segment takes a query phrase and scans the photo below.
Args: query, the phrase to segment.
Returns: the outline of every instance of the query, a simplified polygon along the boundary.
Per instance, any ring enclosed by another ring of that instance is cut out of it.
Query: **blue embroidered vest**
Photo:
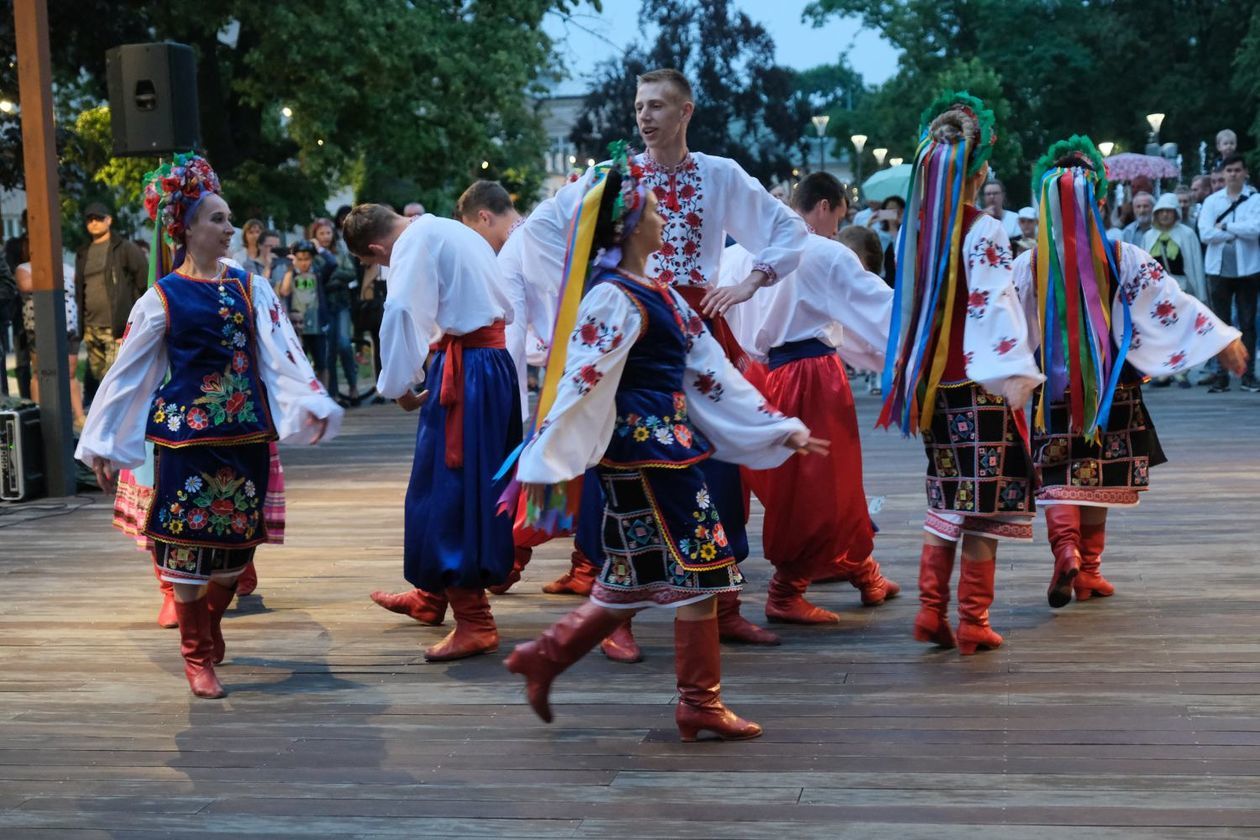
[[[607,466],[637,467],[650,466],[678,467],[697,462],[710,456],[712,445],[690,422],[683,385],[688,351],[691,339],[684,331],[692,327],[689,316],[677,308],[666,287],[653,288],[618,272],[605,272],[594,281],[614,284],[632,299],[643,317],[643,325],[630,351],[615,397],[617,414],[612,439],[601,462]],[[694,328],[703,330],[697,315]]]
[[[249,273],[229,268],[219,280],[199,280],[172,272],[155,284],[166,311],[170,378],[155,394],[149,412],[146,439],[168,447],[196,446],[276,440],[276,435],[260,376]]]

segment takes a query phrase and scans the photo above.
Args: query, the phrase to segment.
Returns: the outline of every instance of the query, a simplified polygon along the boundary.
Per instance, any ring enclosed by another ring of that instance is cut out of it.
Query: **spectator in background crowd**
[[[91,241],[78,249],[74,269],[76,280],[76,306],[82,322],[82,342],[87,352],[88,367],[84,387],[86,400],[90,403],[101,380],[114,362],[133,306],[147,290],[148,261],[138,246],[112,230],[113,219],[110,209],[101,203],[95,201],[86,208],[83,219]]]
[[[259,261],[261,269],[258,273],[267,279],[274,290],[278,291],[281,282],[290,266],[281,245],[281,235],[275,230],[267,229],[259,236]]]
[[[325,337],[326,323],[323,313],[326,306],[322,279],[316,266],[318,247],[312,242],[303,239],[294,245],[292,251],[292,265],[286,273],[279,289],[279,295],[288,300],[290,318],[296,331],[301,337],[303,349],[310,358],[317,377],[324,384],[327,380],[326,368],[328,356]]]
[[[1233,306],[1237,306],[1238,320],[1236,325],[1242,333],[1242,341],[1249,355],[1248,372],[1243,375],[1240,386],[1244,391],[1260,392],[1260,385],[1253,372],[1256,349],[1257,290],[1260,285],[1260,202],[1253,187],[1247,184],[1247,167],[1241,155],[1234,154],[1224,159],[1221,169],[1227,182],[1225,188],[1210,195],[1204,204],[1199,219],[1199,238],[1207,246],[1205,268],[1212,309],[1222,321],[1230,322]],[[1229,373],[1221,370],[1209,392],[1218,393],[1229,390]]]
[[[996,178],[992,178],[984,184],[981,198],[983,211],[1001,222],[1009,238],[1013,240],[1019,236],[1017,214],[1005,209],[1005,189],[1003,183]]]
[[[896,275],[896,254],[897,240],[905,208],[905,202],[902,197],[893,195],[885,199],[867,224],[877,235],[881,244],[883,268],[882,276],[888,286],[894,287]]]
[[[880,208],[880,201],[873,199],[868,199],[863,207],[857,211],[853,218],[853,224],[868,227],[872,217]]]
[[[67,357],[66,364],[69,375],[69,390],[74,432],[78,433],[82,428],[86,419],[83,403],[82,385],[77,376],[78,359],[80,348],[80,321],[77,301],[74,265],[63,264],[63,287],[67,340]],[[33,369],[38,369],[38,357],[36,351],[36,323],[31,266],[30,262],[23,262],[16,269],[16,286],[22,296],[21,326],[31,349],[31,364]],[[31,399],[39,403],[39,383],[36,375],[31,382]]]
[[[1038,225],[1037,212],[1034,207],[1026,206],[1017,213],[1017,219],[1021,234],[1011,242],[1013,255],[1017,256],[1025,251],[1032,250],[1036,244]]]
[[[1182,290],[1200,300],[1207,301],[1207,296],[1202,255],[1197,234],[1181,221],[1181,196],[1166,192],[1155,204],[1152,229],[1148,230],[1140,245],[1162,264],[1164,269],[1176,279]],[[1184,370],[1172,377],[1157,377],[1153,382],[1154,387],[1167,387],[1174,379],[1181,388],[1190,388],[1189,371]],[[1189,203],[1188,189],[1184,199]]]
[[[20,329],[15,329],[13,347],[15,358],[14,374],[17,380],[18,393],[21,398],[29,399],[31,395],[31,382],[30,347],[27,341],[25,331]],[[23,210],[20,216],[20,234],[5,241],[4,248],[5,261],[10,273],[15,272],[18,265],[29,260],[29,239],[27,225],[27,211]],[[16,323],[20,315],[15,313],[12,317]]]
[[[9,392],[7,358],[9,351],[9,329],[17,319],[20,308],[21,297],[13,274],[6,261],[0,261],[0,396],[8,396]]]
[[[1197,219],[1203,203],[1211,192],[1211,176],[1201,173],[1193,178],[1190,186],[1191,206],[1188,217],[1183,213],[1183,222],[1193,228],[1197,234]]]
[[[240,235],[242,246],[231,254],[231,258],[249,272],[257,274],[263,274],[263,268],[260,258],[259,244],[264,228],[263,223],[257,219],[249,219],[242,225]]]
[[[407,218],[412,218],[426,215],[427,211],[422,203],[417,201],[406,204],[403,209],[402,215]]]
[[[328,360],[328,387],[331,397],[344,407],[358,404],[357,365],[352,344],[353,332],[353,304],[359,288],[358,274],[349,252],[338,239],[334,224],[331,219],[321,218],[311,224],[310,234],[318,249],[318,255],[323,264],[321,269],[324,291],[325,310],[324,319],[328,326],[327,338]],[[338,387],[337,365],[339,361],[348,387],[347,397],[343,397]]]
[[[1209,177],[1210,189],[1209,195],[1225,188],[1226,180],[1223,167],[1217,166],[1211,173]]]
[[[1155,201],[1153,195],[1149,192],[1136,192],[1131,203],[1135,219],[1124,227],[1122,237],[1124,242],[1140,247],[1145,236],[1152,226]]]
[[[778,182],[769,191],[772,197],[785,204],[789,203],[790,197],[790,186],[785,182]]]
[[[1237,134],[1232,130],[1227,128],[1218,131],[1215,140],[1216,155],[1212,163],[1211,168],[1215,169],[1223,166],[1224,161],[1235,154],[1237,150]]]

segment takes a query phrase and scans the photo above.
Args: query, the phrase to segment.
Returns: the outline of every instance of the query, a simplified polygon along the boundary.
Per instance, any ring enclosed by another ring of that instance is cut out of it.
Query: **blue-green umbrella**
[[[880,201],[894,195],[905,199],[909,188],[912,170],[912,165],[908,163],[903,163],[898,165],[881,170],[870,177],[862,184],[862,194],[865,199]]]

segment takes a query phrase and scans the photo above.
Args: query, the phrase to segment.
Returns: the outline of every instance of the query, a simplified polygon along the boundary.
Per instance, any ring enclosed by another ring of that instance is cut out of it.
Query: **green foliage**
[[[810,104],[795,88],[795,73],[774,63],[774,44],[766,30],[726,0],[653,0],[643,3],[640,15],[641,32],[655,31],[655,39],[646,47],[634,46],[623,56],[612,57],[600,66],[572,139],[583,155],[602,159],[609,142],[638,138],[633,111],[637,75],[650,69],[672,66],[684,72],[692,83],[696,110],[689,127],[688,142],[695,149],[736,159],[752,175],[764,181],[788,178],[794,162],[808,151],[802,138],[810,115]]]
[[[1052,141],[1077,133],[1116,143],[1122,149],[1142,151],[1148,138],[1145,114],[1157,111],[1167,114],[1159,139],[1179,144],[1187,175],[1199,169],[1198,143],[1206,141],[1210,160],[1216,131],[1229,126],[1259,141],[1260,67],[1260,12],[1247,0],[888,0],[815,0],[806,12],[819,21],[832,14],[854,15],[903,51],[897,76],[873,91],[851,118],[873,142],[905,157],[916,141],[900,111],[916,113],[946,84],[970,90],[995,109],[1000,140],[992,164],[1006,181],[1011,202],[1026,202],[1029,166]],[[1003,99],[1006,114],[997,109]]]
[[[98,107],[106,98],[104,51],[118,44],[168,39],[192,45],[198,57],[198,90],[204,151],[219,173],[236,216],[272,218],[282,226],[309,222],[336,185],[353,181],[361,199],[420,200],[434,209],[449,207],[487,159],[525,191],[542,182],[541,157],[546,142],[530,98],[544,75],[556,72],[551,44],[540,28],[545,14],[568,14],[584,0],[310,0],[261,3],[244,0],[49,0],[51,40],[61,123],[87,132],[75,160],[90,176],[83,183],[113,189],[117,198],[138,204],[138,185],[131,177],[152,164],[109,159],[108,113]],[[0,12],[0,64],[13,55],[12,0]],[[0,184],[21,182],[20,161],[0,151]],[[0,96],[17,90],[12,71],[0,67]],[[83,185],[65,184],[72,200],[81,198]]]

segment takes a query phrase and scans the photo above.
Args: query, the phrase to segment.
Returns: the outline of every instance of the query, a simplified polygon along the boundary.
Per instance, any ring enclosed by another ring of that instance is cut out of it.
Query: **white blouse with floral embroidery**
[[[156,288],[151,288],[134,304],[117,358],[101,382],[74,456],[90,466],[95,458],[106,459],[114,470],[136,468],[144,463],[146,422],[153,395],[168,372],[165,310]],[[329,396],[316,378],[284,308],[264,277],[253,276],[250,283],[260,378],[266,387],[270,413],[281,443],[309,444],[315,433],[307,415],[328,421],[322,440],[332,440],[339,431],[344,411]]]
[[[1132,335],[1126,360],[1142,373],[1152,376],[1165,376],[1177,373],[1213,358],[1241,335],[1238,330],[1220,320],[1204,303],[1182,290],[1176,279],[1154,258],[1137,246],[1121,242],[1120,247],[1120,283],[1111,305],[1113,339],[1118,347],[1124,332],[1123,304],[1127,300],[1132,324]],[[1036,249],[1023,253],[1014,263],[1015,283],[1030,324],[1031,344],[1035,349],[1040,343],[1038,308],[1033,272]]]
[[[1008,236],[998,220],[986,214],[977,217],[962,243],[967,294],[967,316],[964,323],[963,350],[967,377],[991,393],[1000,395],[1006,382],[1013,377],[1023,377],[1039,382],[1044,380],[1035,361],[1025,313],[1012,280],[1012,255]]]
[[[554,403],[538,433],[522,452],[516,476],[523,483],[554,484],[574,478],[601,460],[613,435],[616,416],[615,395],[631,349],[644,325],[639,307],[626,292],[609,282],[595,285],[581,301],[576,328],[569,340],[567,362]],[[768,405],[760,393],[737,372],[699,318],[672,289],[671,300],[681,315],[689,337],[684,387],[690,419],[713,445],[715,458],[765,470],[781,464],[794,453],[784,445],[790,434],[807,429],[799,420],[783,416]]]

